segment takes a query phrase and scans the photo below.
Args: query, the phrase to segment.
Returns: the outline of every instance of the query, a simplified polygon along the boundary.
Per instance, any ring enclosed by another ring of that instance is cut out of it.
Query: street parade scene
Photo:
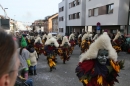
[[[52,15],[46,16],[44,20],[42,18],[38,20],[38,16],[33,22],[22,22],[23,20],[19,18],[16,19],[9,17],[9,12],[7,12],[3,6],[10,5],[6,3],[7,0],[2,4],[0,3],[1,10],[0,13],[0,86],[130,86],[130,28],[129,23],[130,19],[130,4],[129,0],[124,0],[124,2],[121,0],[113,1],[115,0],[108,1],[98,0],[94,2],[91,0],[56,0],[58,1],[44,0],[46,4],[51,3],[56,4],[50,8],[54,8],[58,3],[58,12]],[[111,18],[110,15],[116,15],[115,11],[117,11],[115,8],[118,2],[123,4],[121,6],[125,5],[125,8],[121,7],[118,7],[120,15],[117,14],[118,18],[115,16]],[[40,5],[41,2],[37,2],[32,0],[33,5],[28,5],[24,4],[24,6],[28,6],[32,7],[36,3]],[[100,1],[102,5],[98,5],[97,8],[93,7],[96,2],[97,5]],[[31,18],[31,14],[27,13],[26,18],[27,19]],[[76,6],[78,8],[78,6],[83,6],[80,9],[75,9]],[[25,0],[23,0],[19,6],[22,6]],[[4,15],[1,14],[2,9],[4,11]],[[14,2],[19,3],[19,1],[11,0]],[[14,3],[9,2],[11,6],[11,4],[15,6]],[[84,11],[83,4],[86,7]],[[106,8],[106,11],[102,10]],[[61,12],[64,12],[64,16]],[[103,3],[108,3],[104,5]],[[128,12],[124,11],[128,10]],[[92,6],[88,5],[91,4]]]

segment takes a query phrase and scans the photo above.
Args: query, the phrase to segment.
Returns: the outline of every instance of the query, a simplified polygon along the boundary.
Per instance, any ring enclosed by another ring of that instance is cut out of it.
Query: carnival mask
[[[65,42],[64,46],[67,46],[68,44],[69,43]]]
[[[54,43],[51,43],[51,46],[54,46]]]
[[[102,49],[101,48],[98,52],[98,54],[97,58],[99,63],[103,65],[105,65],[107,61],[108,57],[108,50]]]

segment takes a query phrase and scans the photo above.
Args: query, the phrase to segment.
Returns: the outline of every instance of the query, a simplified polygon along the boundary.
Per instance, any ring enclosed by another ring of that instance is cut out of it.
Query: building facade
[[[81,33],[84,28],[85,30],[85,22],[86,6],[86,0],[62,0],[61,4],[60,2],[59,5],[59,32],[63,34],[64,35],[68,35],[72,32],[77,32]]]
[[[115,33],[117,29],[123,30],[127,29],[125,27],[127,24],[128,16],[129,4],[129,0],[86,0],[86,24],[84,25],[88,26],[92,26],[93,27],[87,29],[91,29],[95,31],[96,30],[96,26],[98,22],[101,24],[101,30],[107,30],[108,32]]]
[[[104,29],[105,30],[111,33],[116,33],[117,28],[118,29],[125,34],[128,33],[130,33],[130,30],[128,28],[129,22],[128,22],[129,4],[130,1],[128,0],[62,0],[61,4],[60,2],[59,5],[59,32],[65,34],[63,35],[68,34],[72,32],[80,32],[80,34],[83,30],[85,31],[89,31],[96,32],[97,28],[97,23],[100,23],[100,31],[101,33]]]
[[[58,15],[52,19],[52,32],[58,33]]]

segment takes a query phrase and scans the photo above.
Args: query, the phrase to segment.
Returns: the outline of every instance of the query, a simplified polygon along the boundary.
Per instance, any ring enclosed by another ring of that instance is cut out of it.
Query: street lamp
[[[130,2],[129,0],[129,4],[128,15],[127,26],[127,36],[129,34],[129,30],[128,29],[129,29],[130,17]]]

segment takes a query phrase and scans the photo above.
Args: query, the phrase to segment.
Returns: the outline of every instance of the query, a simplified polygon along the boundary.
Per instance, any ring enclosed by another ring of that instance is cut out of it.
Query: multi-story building
[[[115,33],[117,29],[119,29],[123,31],[124,29],[125,31],[125,26],[126,26],[128,22],[127,23],[128,18],[129,2],[129,0],[86,0],[86,26],[93,26],[88,28],[91,29],[95,31],[96,30],[96,26],[98,22],[101,24],[101,31],[103,30],[107,30],[108,32]]]
[[[55,16],[52,20],[52,32],[58,33],[58,16],[59,15]]]
[[[54,14],[48,18],[48,28],[49,32],[53,32],[53,28],[52,30],[53,24],[53,19],[57,17],[58,15],[58,13],[57,13],[55,14]]]
[[[86,0],[62,0],[61,4],[60,2],[59,5],[59,32],[63,34],[64,36],[65,34],[68,35],[72,32],[80,32],[78,33],[82,32],[82,29],[85,29],[85,20],[86,8],[85,10],[86,6]]]
[[[65,34],[65,33],[76,32],[82,32],[83,29],[90,31],[96,31],[97,22],[98,23],[100,23],[101,29],[100,31],[106,30],[111,33],[116,33],[116,30],[119,29],[123,32],[129,32],[130,34],[130,30],[128,29],[126,29],[128,25],[129,22],[128,21],[129,5],[129,0],[62,0],[61,4],[60,2],[59,5],[59,32]]]

